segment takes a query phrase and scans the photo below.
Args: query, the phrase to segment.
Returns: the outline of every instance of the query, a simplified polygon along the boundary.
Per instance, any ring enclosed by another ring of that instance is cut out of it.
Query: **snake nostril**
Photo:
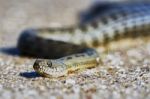
[[[47,62],[48,67],[52,67],[52,62]]]

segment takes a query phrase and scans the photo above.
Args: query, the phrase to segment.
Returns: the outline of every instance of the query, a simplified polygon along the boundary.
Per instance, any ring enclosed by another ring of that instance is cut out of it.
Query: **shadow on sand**
[[[19,75],[26,78],[32,78],[41,77],[39,74],[33,71],[29,72],[21,72]]]
[[[8,48],[0,48],[0,53],[2,53],[13,56],[23,56],[19,54],[21,53],[20,52],[18,48],[14,47],[10,47]],[[18,75],[26,78],[34,78],[39,77],[41,76],[37,73],[33,71],[29,72],[22,72]]]
[[[6,48],[0,48],[0,53],[4,53],[8,55],[17,56],[21,55],[20,54],[20,52],[18,48],[16,47],[8,47]]]

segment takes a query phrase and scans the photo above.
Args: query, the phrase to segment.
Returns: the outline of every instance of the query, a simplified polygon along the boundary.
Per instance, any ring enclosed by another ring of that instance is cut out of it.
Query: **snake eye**
[[[52,67],[52,62],[47,62],[48,67]]]

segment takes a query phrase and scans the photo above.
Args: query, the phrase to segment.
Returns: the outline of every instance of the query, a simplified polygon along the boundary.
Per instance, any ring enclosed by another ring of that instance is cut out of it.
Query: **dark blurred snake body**
[[[18,47],[20,50],[21,54],[23,54],[33,56],[40,58],[36,60],[33,66],[34,70],[40,74],[45,76],[48,77],[56,77],[67,76],[68,73],[83,69],[92,68],[98,66],[99,62],[101,58],[94,48],[91,48],[94,46],[101,45],[109,42],[113,40],[120,39],[128,37],[134,38],[135,37],[147,36],[149,35],[150,27],[150,3],[139,3],[135,4],[125,3],[126,4],[122,3],[121,4],[117,4],[113,6],[111,6],[107,9],[103,9],[106,11],[101,12],[97,18],[90,22],[81,26],[79,26],[68,28],[46,28],[30,29],[23,31],[23,32],[20,37],[18,43]]]

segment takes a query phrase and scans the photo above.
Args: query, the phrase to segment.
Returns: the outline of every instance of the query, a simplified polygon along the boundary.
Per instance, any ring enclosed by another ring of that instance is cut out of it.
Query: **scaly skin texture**
[[[25,30],[22,34],[19,39],[18,46],[22,54],[25,54],[38,57],[41,58],[47,58],[45,59],[37,59],[34,64],[33,66],[34,70],[38,72],[40,74],[47,77],[57,77],[64,76],[71,72],[75,72],[74,71],[88,68],[92,68],[98,65],[100,57],[98,53],[92,48],[93,46],[104,45],[113,40],[130,37],[132,38],[144,36],[148,36],[149,35],[150,25],[150,4],[148,3],[126,4],[120,3],[122,4],[117,4],[113,6],[112,5],[105,11],[100,13],[98,18],[94,19],[92,22],[84,24],[85,25],[75,27],[73,28],[58,28],[54,29],[54,28],[33,29]]]

